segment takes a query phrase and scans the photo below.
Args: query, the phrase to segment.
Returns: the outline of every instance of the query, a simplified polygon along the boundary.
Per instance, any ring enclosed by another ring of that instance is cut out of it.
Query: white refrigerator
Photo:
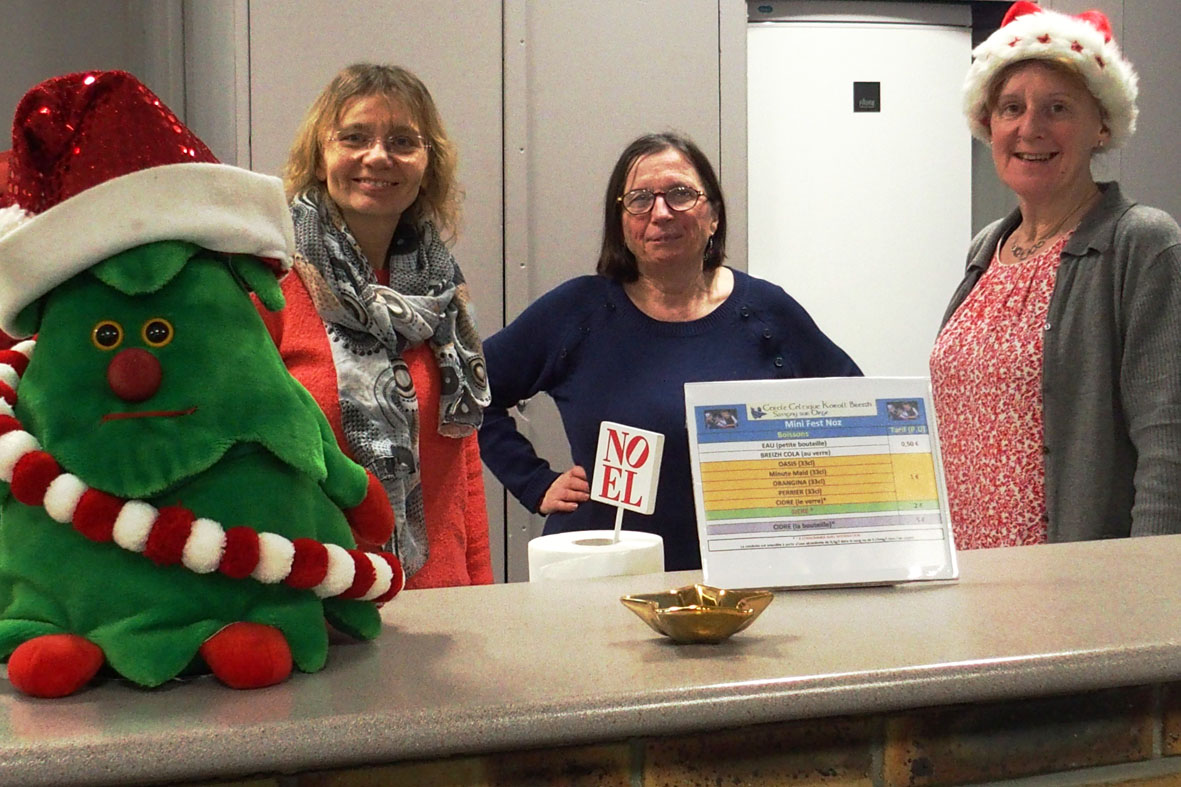
[[[927,376],[928,359],[942,313],[961,276],[971,229],[971,139],[960,111],[960,87],[971,58],[971,17],[968,5],[854,2],[778,2],[748,3],[747,59],[749,273],[778,283],[807,309],[824,331],[851,355],[867,375]]]

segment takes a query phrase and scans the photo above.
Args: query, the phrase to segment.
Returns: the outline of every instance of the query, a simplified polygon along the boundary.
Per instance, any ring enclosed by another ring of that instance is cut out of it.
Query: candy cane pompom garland
[[[0,481],[9,483],[14,497],[28,506],[42,506],[54,521],[71,525],[82,535],[96,542],[111,542],[128,551],[139,553],[159,565],[179,564],[198,574],[218,572],[240,580],[248,577],[265,584],[283,583],[294,588],[311,590],[318,598],[341,598],[383,602],[400,592],[406,578],[396,556],[386,552],[365,552],[307,538],[288,539],[280,535],[239,526],[226,529],[216,521],[199,517],[181,505],[158,509],[141,500],[125,500],[88,487],[81,479],[64,471],[15,417],[18,384],[36,345],[30,339],[0,352]]]

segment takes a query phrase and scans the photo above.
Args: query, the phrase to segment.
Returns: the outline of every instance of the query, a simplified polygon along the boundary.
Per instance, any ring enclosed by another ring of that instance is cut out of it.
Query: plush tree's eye
[[[110,350],[119,346],[123,339],[123,330],[120,324],[111,320],[103,320],[96,324],[91,333],[92,343],[101,350]]]
[[[164,347],[171,342],[174,336],[174,329],[171,323],[163,318],[153,318],[144,323],[141,334],[145,343],[154,348]]]

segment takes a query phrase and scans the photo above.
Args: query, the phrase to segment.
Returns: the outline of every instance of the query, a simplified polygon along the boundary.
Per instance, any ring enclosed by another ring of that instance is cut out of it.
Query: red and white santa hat
[[[1110,24],[1105,14],[1094,10],[1071,16],[1042,8],[1035,3],[1019,0],[1008,10],[999,28],[973,51],[973,61],[963,85],[963,109],[974,137],[990,143],[986,104],[993,80],[1005,66],[1020,61],[1034,59],[1053,60],[1069,64],[1077,70],[1102,109],[1104,122],[1110,133],[1108,148],[1118,148],[1134,134],[1137,115],[1138,77],[1132,65],[1122,54],[1112,35]]]
[[[185,240],[214,251],[254,255],[265,259],[280,272],[289,268],[295,235],[280,179],[224,164],[147,88],[126,71],[94,71],[56,77],[34,87],[22,99],[15,113],[7,189],[0,197],[0,329],[12,333],[20,310],[74,275],[115,254],[146,243],[165,240]]]

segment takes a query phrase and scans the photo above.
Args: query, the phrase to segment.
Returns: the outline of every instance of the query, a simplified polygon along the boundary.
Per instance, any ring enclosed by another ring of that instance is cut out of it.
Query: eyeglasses
[[[329,140],[352,152],[368,152],[378,140],[389,154],[396,157],[409,158],[430,147],[430,142],[420,135],[408,132],[396,132],[383,137],[377,136],[368,132],[355,130],[337,132],[330,136]]]
[[[676,186],[665,191],[654,191],[647,189],[634,189],[617,198],[627,212],[633,215],[641,215],[650,212],[655,204],[656,197],[662,196],[668,208],[673,211],[682,212],[687,211],[693,207],[704,197],[705,193],[688,186]]]

